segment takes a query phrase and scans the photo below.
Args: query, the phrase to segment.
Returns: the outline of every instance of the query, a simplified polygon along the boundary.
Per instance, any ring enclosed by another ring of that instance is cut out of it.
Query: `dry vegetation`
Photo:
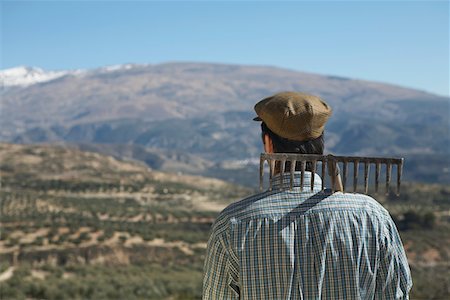
[[[25,146],[0,143],[0,153],[2,184],[1,196],[0,279],[2,298],[47,298],[51,299],[72,298],[174,298],[198,298],[201,292],[200,285],[204,251],[209,230],[216,215],[226,204],[250,193],[249,189],[236,187],[216,179],[162,173],[151,170],[143,164],[121,161],[99,154],[52,146]]]
[[[120,161],[107,156],[60,147],[40,145],[28,146],[0,144],[1,180],[0,290],[2,299],[65,299],[69,298],[100,299],[195,299],[200,297],[203,259],[210,226],[218,212],[227,204],[252,192],[244,188],[233,186],[220,180],[155,172],[138,163]],[[443,299],[450,294],[450,245],[449,226],[450,218],[449,187],[412,184],[405,184],[402,198],[389,196],[379,198],[392,214],[400,229],[414,277],[413,299]]]

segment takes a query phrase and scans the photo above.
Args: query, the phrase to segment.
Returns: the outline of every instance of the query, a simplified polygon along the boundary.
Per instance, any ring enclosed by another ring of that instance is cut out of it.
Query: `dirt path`
[[[223,210],[227,205],[227,204],[210,201],[208,198],[202,195],[199,195],[194,198],[196,199],[192,199],[191,202],[194,208],[200,211],[210,211],[219,212]]]
[[[1,282],[5,281],[9,279],[13,276],[15,269],[16,268],[12,266],[10,267],[2,273],[0,275],[0,282]]]

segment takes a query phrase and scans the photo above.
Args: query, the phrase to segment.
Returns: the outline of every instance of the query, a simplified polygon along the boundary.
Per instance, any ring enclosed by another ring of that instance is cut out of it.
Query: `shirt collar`
[[[272,188],[275,189],[285,189],[285,190],[290,188],[291,177],[289,172],[285,172],[282,178],[281,174],[274,175],[272,182]],[[311,183],[312,173],[308,171],[305,171],[303,181],[303,190],[311,189]],[[297,170],[294,174],[293,183],[293,187],[301,187],[301,172]],[[322,189],[322,179],[318,174],[314,173],[314,190],[318,189]]]

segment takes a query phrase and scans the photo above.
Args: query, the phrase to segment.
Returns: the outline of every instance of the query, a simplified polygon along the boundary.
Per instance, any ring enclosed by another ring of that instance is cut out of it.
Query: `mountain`
[[[262,98],[280,91],[289,90],[309,92],[321,96],[333,107],[333,115],[327,126],[325,135],[327,150],[336,154],[359,155],[388,155],[412,157],[414,163],[426,163],[428,157],[435,161],[439,158],[435,172],[441,174],[439,181],[449,178],[448,170],[450,149],[449,120],[449,99],[421,91],[382,83],[300,72],[272,67],[191,63],[168,63],[156,65],[124,65],[67,73],[54,79],[25,86],[5,85],[2,90],[2,117],[0,121],[0,140],[19,143],[60,142],[103,145],[104,151],[113,145],[126,145],[159,151],[158,157],[164,161],[182,162],[189,171],[187,155],[197,162],[204,161],[192,168],[191,172],[209,165],[220,165],[257,158],[261,148],[259,124],[250,120],[254,116],[253,105]],[[424,180],[431,177],[422,174],[414,174],[414,178]],[[139,155],[133,155],[141,150],[127,151],[134,158]],[[165,153],[172,153],[172,160],[165,159]],[[99,150],[103,146],[93,146]],[[420,154],[420,160],[414,160]]]

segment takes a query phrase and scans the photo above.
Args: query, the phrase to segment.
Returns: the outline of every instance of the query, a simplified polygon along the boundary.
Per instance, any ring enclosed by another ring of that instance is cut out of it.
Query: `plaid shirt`
[[[208,244],[204,268],[203,299],[408,299],[412,281],[407,260],[397,229],[388,212],[371,197],[359,194],[321,191],[321,178],[315,173],[314,190],[310,191],[311,172],[305,172],[303,192],[297,184],[293,190],[280,190],[280,175],[275,181],[273,190],[258,194],[232,204],[221,213],[214,224]],[[289,175],[285,173],[284,184],[289,183]],[[295,182],[299,183],[299,175],[296,171]]]

